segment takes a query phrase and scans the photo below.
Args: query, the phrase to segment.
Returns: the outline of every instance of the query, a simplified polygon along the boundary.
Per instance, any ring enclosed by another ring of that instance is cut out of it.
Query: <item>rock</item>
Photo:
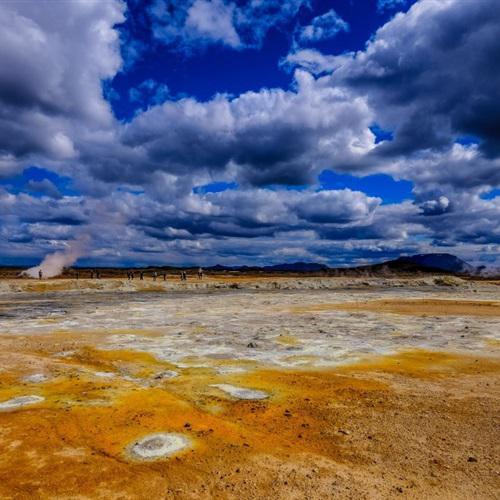
[[[478,461],[477,458],[473,457],[474,456],[469,456],[468,458],[468,462],[471,463],[476,463]]]
[[[165,379],[178,377],[179,373],[173,370],[167,370],[156,374],[153,378],[156,380],[160,380]]]
[[[251,342],[247,344],[247,348],[256,348],[258,347],[256,343],[255,342]]]

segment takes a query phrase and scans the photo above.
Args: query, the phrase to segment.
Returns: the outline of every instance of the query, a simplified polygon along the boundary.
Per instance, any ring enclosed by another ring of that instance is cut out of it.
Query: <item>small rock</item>
[[[255,342],[251,342],[247,344],[247,348],[256,348],[258,347],[256,343]]]
[[[156,380],[166,379],[170,378],[174,378],[178,376],[178,372],[177,372],[173,370],[166,370],[155,375],[154,378]]]
[[[477,458],[473,457],[474,456],[469,456],[468,458],[468,462],[472,463],[476,463],[477,462]]]

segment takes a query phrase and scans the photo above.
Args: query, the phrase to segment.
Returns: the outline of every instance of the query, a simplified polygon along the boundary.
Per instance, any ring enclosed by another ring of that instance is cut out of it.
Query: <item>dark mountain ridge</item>
[[[449,253],[430,253],[410,256],[403,256],[396,259],[376,264],[345,268],[332,268],[326,265],[312,262],[301,262],[289,263],[267,266],[226,266],[218,265],[207,268],[207,271],[218,272],[228,272],[293,273],[319,273],[331,275],[387,274],[410,273],[432,273],[475,274],[476,268],[459,258]]]

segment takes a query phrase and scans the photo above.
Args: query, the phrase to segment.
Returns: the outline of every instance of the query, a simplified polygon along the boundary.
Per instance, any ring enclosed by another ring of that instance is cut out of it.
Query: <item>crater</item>
[[[189,447],[191,443],[190,439],[182,434],[172,433],[159,433],[146,436],[132,444],[128,450],[130,455],[136,459],[143,460],[156,460],[169,457],[178,452]]]

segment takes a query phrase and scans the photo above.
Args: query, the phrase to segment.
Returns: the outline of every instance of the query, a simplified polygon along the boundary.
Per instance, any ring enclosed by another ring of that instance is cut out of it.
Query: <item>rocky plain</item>
[[[500,485],[500,282],[447,276],[397,277],[212,276],[180,282],[177,277],[134,279],[0,279],[0,498],[43,498],[249,498],[497,498]]]

